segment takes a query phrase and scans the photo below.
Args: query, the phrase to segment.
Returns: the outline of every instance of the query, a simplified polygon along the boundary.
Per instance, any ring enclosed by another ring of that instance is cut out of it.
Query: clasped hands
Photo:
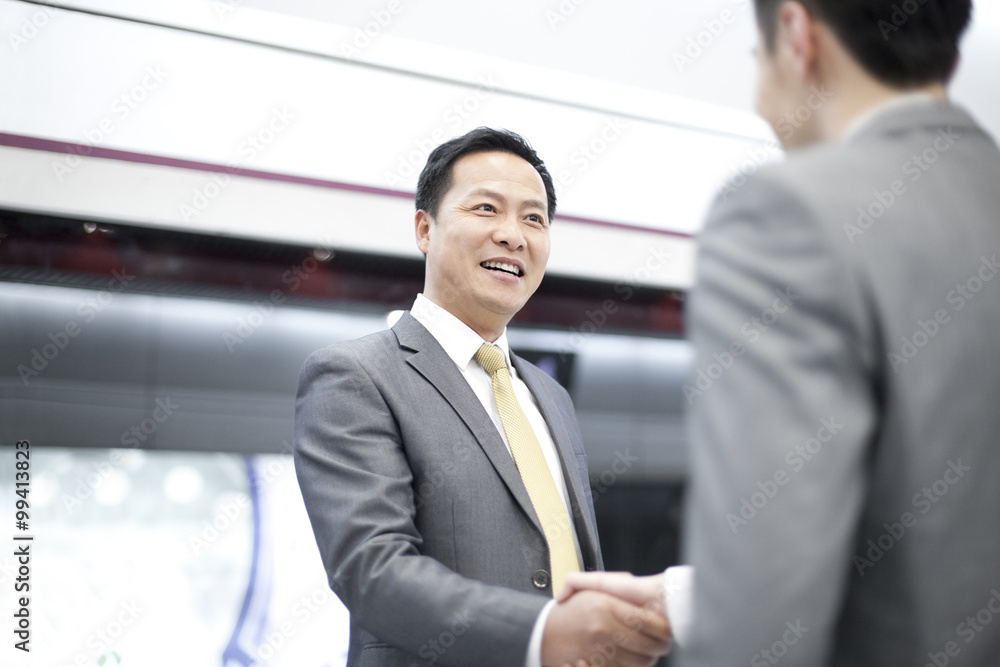
[[[671,650],[672,633],[665,606],[665,578],[663,574],[641,577],[622,572],[571,573],[546,621],[542,647],[542,664],[546,667],[647,667]]]

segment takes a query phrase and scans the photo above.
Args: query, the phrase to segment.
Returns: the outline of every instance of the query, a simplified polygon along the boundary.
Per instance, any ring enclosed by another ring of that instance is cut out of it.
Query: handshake
[[[571,573],[546,620],[542,644],[542,664],[546,667],[647,667],[669,652],[675,636],[685,637],[689,614],[692,568],[683,566],[671,568],[662,574],[640,577],[621,572]]]

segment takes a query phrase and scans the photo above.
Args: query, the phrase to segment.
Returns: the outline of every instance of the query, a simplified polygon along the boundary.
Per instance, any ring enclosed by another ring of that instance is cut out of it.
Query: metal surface
[[[275,305],[264,300],[248,302],[129,293],[110,283],[102,290],[0,281],[0,443],[29,438],[36,445],[248,452],[283,452],[290,448],[298,370],[308,353],[323,346],[385,328],[385,316]],[[682,424],[683,398],[681,388],[691,359],[687,342],[679,340],[511,328],[509,336],[513,347],[552,367],[570,365],[569,388],[576,405],[594,479],[679,477],[687,466]]]

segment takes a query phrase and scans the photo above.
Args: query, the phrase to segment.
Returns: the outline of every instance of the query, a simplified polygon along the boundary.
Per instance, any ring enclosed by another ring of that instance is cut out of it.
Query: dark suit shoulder
[[[911,150],[908,146],[876,139],[860,144],[826,144],[797,151],[785,161],[763,167],[740,187],[729,192],[710,209],[702,237],[703,242],[725,226],[730,234],[733,223],[742,230],[736,234],[745,242],[753,243],[766,238],[769,246],[777,250],[785,240],[793,246],[803,243],[810,244],[824,239],[828,248],[850,249],[843,228],[844,221],[853,221],[850,212],[870,204],[874,191],[890,189],[903,175],[902,169]],[[831,214],[840,210],[846,213],[840,216]]]
[[[975,146],[974,150],[996,154],[996,145],[964,110],[947,104],[938,104],[901,111],[875,120],[852,137],[843,141],[829,142],[797,150],[789,155],[785,161],[766,165],[739,187],[730,187],[720,205],[730,201],[737,205],[764,205],[771,215],[780,208],[774,205],[774,198],[806,205],[819,211],[818,218],[831,209],[853,208],[869,205],[876,191],[891,191],[894,185],[901,191],[921,178],[924,172],[918,160],[929,151],[933,160],[961,146]],[[717,206],[720,211],[729,207]]]
[[[385,330],[356,339],[336,342],[313,352],[307,357],[301,369],[299,379],[300,389],[308,384],[310,380],[327,373],[339,374],[360,372],[369,376],[380,376],[387,365],[397,363],[402,360],[399,354],[399,344],[393,331]]]
[[[326,360],[351,358],[361,360],[370,358],[374,355],[384,354],[388,350],[397,349],[399,345],[396,337],[392,330],[386,330],[376,332],[357,339],[336,342],[312,352],[306,360],[306,364],[315,363],[320,363]]]

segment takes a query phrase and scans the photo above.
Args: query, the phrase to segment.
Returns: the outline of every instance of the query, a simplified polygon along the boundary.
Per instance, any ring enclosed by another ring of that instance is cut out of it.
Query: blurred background
[[[2,666],[337,666],[346,659],[347,613],[329,590],[295,480],[290,454],[296,375],[311,350],[385,328],[422,288],[423,266],[413,240],[413,191],[430,149],[479,125],[509,128],[529,138],[555,177],[559,202],[547,277],[510,329],[510,344],[569,388],[582,424],[606,567],[650,574],[676,562],[687,458],[683,424],[690,353],[684,338],[683,303],[691,282],[697,233],[707,206],[781,153],[770,130],[753,115],[755,26],[750,1],[556,0],[533,1],[382,0],[341,3],[317,0],[96,0],[49,3],[0,0],[0,440],[0,523],[14,536],[14,442],[31,442],[32,654],[0,646]],[[995,136],[1000,135],[1000,3],[979,0],[952,92]],[[17,570],[12,548],[0,549],[0,612],[11,619]]]

